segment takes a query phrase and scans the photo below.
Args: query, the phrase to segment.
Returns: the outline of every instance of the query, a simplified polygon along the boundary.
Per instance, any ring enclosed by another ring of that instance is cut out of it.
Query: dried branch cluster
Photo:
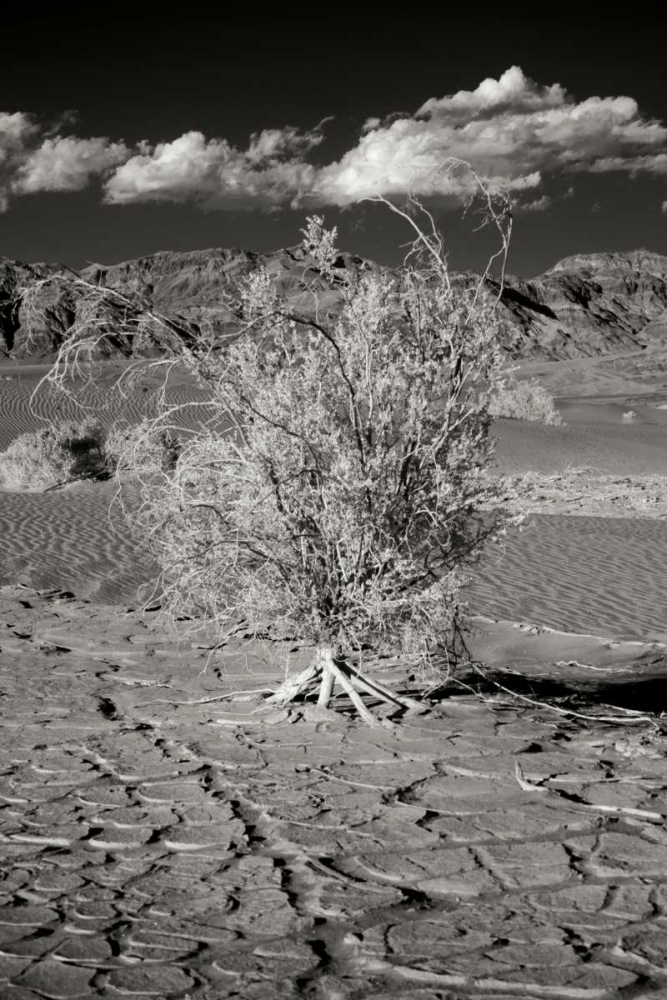
[[[211,420],[186,436],[162,465],[144,460],[161,435],[178,433],[178,407],[169,407],[163,395],[159,415],[131,436],[120,466],[140,477],[142,502],[132,513],[136,528],[149,537],[163,569],[164,605],[176,615],[191,615],[215,624],[220,636],[241,620],[274,636],[298,635],[319,647],[320,679],[328,699],[335,665],[369,644],[375,651],[401,649],[429,666],[435,653],[445,653],[445,665],[461,651],[461,575],[487,541],[504,531],[509,516],[496,506],[499,486],[486,473],[493,451],[489,401],[503,381],[503,359],[494,302],[478,287],[466,289],[451,284],[444,247],[430,216],[396,208],[416,234],[401,277],[337,268],[336,234],[317,217],[309,218],[302,243],[312,263],[311,308],[296,313],[264,270],[250,275],[234,308],[238,322],[229,344],[198,339],[145,310],[152,335],[168,352],[150,367],[183,364],[209,389]],[[62,384],[103,333],[77,327],[64,345],[50,378]],[[509,215],[486,198],[487,216],[500,233],[503,266],[509,239]],[[322,306],[321,279],[338,286],[340,303],[334,312]],[[134,302],[121,304],[135,325],[140,314]],[[90,289],[92,299],[118,293]]]

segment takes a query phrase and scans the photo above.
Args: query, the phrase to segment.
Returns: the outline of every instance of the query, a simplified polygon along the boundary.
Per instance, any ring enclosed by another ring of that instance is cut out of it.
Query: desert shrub
[[[563,421],[555,406],[553,398],[543,386],[536,380],[527,380],[519,382],[505,382],[493,396],[490,402],[490,412],[493,417],[503,417],[543,423],[550,425],[561,425]]]
[[[146,418],[137,425],[116,427],[109,431],[104,442],[105,462],[110,471],[119,474],[124,472],[137,474],[168,473],[174,469],[181,450],[181,446],[177,435],[154,420]]]
[[[400,286],[386,274],[339,274],[334,233],[313,217],[304,233],[304,247],[316,263],[318,273],[342,284],[343,306],[334,314],[294,315],[267,273],[259,270],[247,281],[238,307],[245,331],[218,360],[206,356],[206,375],[216,407],[234,426],[226,435],[204,428],[185,444],[172,472],[146,478],[139,520],[166,571],[166,604],[175,614],[203,616],[223,630],[240,618],[276,636],[298,635],[319,647],[320,662],[332,668],[367,644],[377,651],[401,650],[433,669],[436,652],[447,665],[460,653],[462,568],[474,561],[483,543],[503,530],[507,515],[492,506],[498,487],[484,474],[493,451],[488,400],[501,381],[502,360],[499,333],[493,306],[449,285],[444,258],[417,240],[418,265],[407,269]],[[293,684],[276,697],[288,700],[301,688]],[[196,371],[204,371],[204,362],[190,359]]]
[[[176,617],[194,617],[215,629],[221,642],[243,620],[251,633],[305,639],[317,648],[312,666],[279,688],[272,700],[282,704],[320,684],[319,704],[327,705],[334,682],[341,684],[365,718],[370,718],[357,693],[362,689],[397,704],[402,700],[359,672],[361,650],[403,652],[441,680],[463,650],[461,584],[485,542],[503,533],[510,517],[499,505],[499,484],[486,474],[493,452],[490,404],[502,385],[503,360],[495,303],[478,288],[451,283],[443,244],[435,229],[421,230],[411,213],[399,211],[417,233],[400,279],[368,269],[347,270],[337,267],[336,235],[318,217],[309,218],[302,243],[318,285],[304,277],[304,296],[313,307],[298,311],[283,297],[274,278],[262,269],[251,275],[230,310],[235,317],[234,336],[226,346],[173,339],[173,329],[165,321],[165,346],[210,390],[211,421],[186,439],[171,468],[153,462],[142,477],[139,456],[160,423],[145,424],[139,435],[120,442],[117,463],[133,467],[141,480],[141,507],[132,506],[133,524],[151,543],[162,568],[163,606]],[[53,378],[56,383],[101,334],[78,328],[63,346]],[[487,207],[507,249],[505,222],[486,197]],[[335,308],[321,293],[322,283],[339,291]],[[90,287],[90,296],[117,294]]]
[[[628,410],[622,414],[622,423],[633,423],[636,418],[636,412],[632,410]]]
[[[16,438],[0,456],[0,484],[4,489],[33,491],[40,491],[75,480],[95,477],[105,473],[106,467],[104,452],[105,431],[96,422],[85,421],[65,423],[59,426],[50,426],[38,431],[25,433]]]

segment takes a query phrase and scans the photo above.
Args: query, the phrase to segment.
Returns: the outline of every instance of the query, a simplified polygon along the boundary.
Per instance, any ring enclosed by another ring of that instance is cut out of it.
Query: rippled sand
[[[636,423],[622,423],[622,413],[628,406],[589,405],[565,410],[566,424],[560,428],[523,421],[502,419],[496,422],[495,430],[498,440],[495,457],[496,468],[507,475],[533,471],[549,474],[584,467],[603,473],[619,475],[667,475],[667,412],[647,407],[639,408]]]
[[[82,382],[73,386],[69,395],[39,383],[45,371],[40,367],[17,371],[0,369],[0,450],[4,450],[18,435],[26,431],[40,430],[53,421],[80,420],[93,414],[106,426],[133,424],[156,414],[156,391],[162,383],[157,375],[136,389],[114,390],[114,383],[120,371],[88,384]],[[188,429],[210,419],[210,409],[203,404],[205,393],[184,379],[172,379],[165,394],[166,405],[180,409],[174,412],[175,423]]]
[[[116,491],[113,485],[88,483],[49,493],[0,493],[0,585],[19,582],[39,589],[62,588],[76,592],[76,596],[106,603],[136,603],[138,588],[155,577],[157,569],[141,539],[133,536],[114,498]]]
[[[667,633],[667,521],[661,520],[531,515],[521,531],[513,531],[503,545],[488,549],[475,572],[474,582],[466,591],[471,610],[490,617],[531,622],[567,631],[616,637],[648,638]]]
[[[503,546],[487,550],[466,593],[471,611],[490,617],[533,622],[568,631],[641,638],[667,634],[667,519],[652,520],[532,515],[521,532],[513,532]],[[133,536],[119,509],[111,504],[115,490],[111,484],[86,484],[44,494],[0,493],[0,583],[22,582],[37,587],[63,587],[99,602],[136,603],[136,589],[154,578],[157,570],[141,539]],[[510,473],[533,469],[548,473],[587,465],[610,472],[667,474],[667,424],[663,411],[654,417],[647,407],[636,424],[621,424],[621,407],[580,405],[569,411],[567,427],[552,428],[516,421],[498,421],[497,467]],[[41,372],[34,370],[4,378],[0,371],[0,448],[5,447],[19,432],[44,426],[49,420],[82,415],[71,401],[48,393],[32,396]],[[109,395],[109,384],[87,387],[82,398],[107,422],[132,422],[155,410],[150,393],[135,393],[120,401]],[[170,386],[167,397],[172,404],[195,402],[178,416],[185,429],[208,417],[200,395],[182,380]]]

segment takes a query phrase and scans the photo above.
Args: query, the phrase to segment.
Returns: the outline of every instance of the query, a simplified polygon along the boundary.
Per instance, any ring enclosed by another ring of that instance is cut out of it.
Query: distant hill
[[[570,256],[530,282],[508,275],[501,296],[501,315],[509,354],[518,359],[565,359],[643,348],[657,342],[664,344],[667,333],[667,257],[644,250],[630,252]],[[280,286],[297,308],[306,307],[309,299],[304,283],[313,279],[312,263],[298,247],[264,255],[235,249],[215,249],[186,252],[162,252],[111,266],[93,265],[81,271],[79,276],[90,282],[130,294],[195,336],[202,330],[222,331],[231,319],[226,303],[244,277],[262,265],[276,275]],[[48,359],[54,355],[75,319],[87,308],[73,284],[77,274],[54,264],[27,264],[0,257],[0,356],[9,359]],[[100,345],[99,355],[110,357],[150,351],[150,344],[137,345],[128,337],[114,333],[122,327],[120,310],[110,309],[106,318],[108,333]],[[20,290],[59,272],[69,276],[56,286],[47,283],[34,300],[35,307],[29,315]],[[378,268],[377,264],[343,253],[337,262],[340,269]],[[336,304],[336,288],[319,283],[320,292],[330,305]],[[479,279],[469,271],[458,278],[465,283]],[[489,295],[500,291],[496,282],[487,282]]]
[[[643,249],[626,253],[578,255],[565,258],[536,279],[527,282],[511,276],[507,279],[502,298],[505,307],[509,349],[517,358],[572,358],[645,347],[653,339],[647,328],[667,310],[667,257]]]

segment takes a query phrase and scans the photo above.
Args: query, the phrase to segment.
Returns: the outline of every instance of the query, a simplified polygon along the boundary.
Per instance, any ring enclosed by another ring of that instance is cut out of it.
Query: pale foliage
[[[37,431],[24,433],[15,439],[4,452],[0,453],[0,487],[8,490],[25,491],[41,491],[76,480],[96,477],[106,472],[104,449],[105,432],[97,423],[90,421],[66,423]]]
[[[622,415],[622,423],[633,423],[637,416],[635,411],[631,410],[625,411]]]
[[[221,423],[233,421],[234,431],[202,430],[185,443],[173,472],[145,478],[139,521],[163,565],[166,602],[175,614],[200,615],[224,628],[240,618],[276,636],[294,634],[345,654],[369,644],[376,650],[401,649],[426,661],[435,650],[455,652],[459,637],[461,568],[473,562],[483,542],[502,530],[506,517],[492,506],[498,489],[484,473],[492,454],[488,403],[501,378],[501,352],[493,305],[450,287],[443,258],[428,251],[407,271],[400,285],[388,275],[339,273],[334,232],[325,231],[321,218],[310,218],[303,240],[320,276],[339,283],[344,305],[333,315],[320,315],[316,293],[312,315],[293,315],[268,274],[259,270],[246,282],[238,308],[244,331],[224,353],[190,361],[210,386]]]
[[[140,337],[143,314],[154,340],[208,388],[210,419],[194,433],[183,435],[175,462],[149,459],[163,433],[178,433],[178,406],[163,406],[159,416],[116,445],[118,465],[140,481],[141,503],[127,505],[135,529],[151,543],[162,568],[163,606],[176,617],[192,616],[215,629],[221,639],[242,620],[251,632],[303,638],[318,646],[327,664],[365,648],[413,654],[422,665],[445,670],[462,649],[460,589],[465,569],[475,561],[483,544],[503,533],[510,518],[500,507],[500,485],[486,474],[493,452],[490,403],[504,382],[500,330],[493,301],[481,291],[492,261],[476,288],[451,283],[443,243],[427,212],[420,219],[411,208],[395,209],[414,229],[416,236],[400,276],[340,267],[335,230],[328,231],[319,217],[308,219],[302,246],[310,262],[302,283],[311,305],[296,313],[269,273],[259,270],[247,280],[237,301],[228,304],[235,321],[227,344],[206,335],[195,336],[120,293],[77,281],[78,291],[95,303],[113,299],[131,319],[122,335]],[[99,350],[106,328],[76,323],[63,345],[49,381],[60,386]],[[489,218],[500,234],[503,269],[510,226],[509,215],[482,192]],[[335,308],[324,293],[333,287],[338,291]]]
[[[489,411],[494,418],[502,417],[543,423],[549,425],[562,425],[563,421],[555,405],[553,397],[547,391],[537,380],[532,379],[518,382],[507,381],[495,392],[490,401]]]
[[[139,424],[117,427],[108,432],[104,445],[105,460],[109,469],[117,473],[142,471],[142,474],[148,474],[173,471],[181,450],[179,439],[174,433],[163,427],[156,425],[156,421],[145,418]]]

